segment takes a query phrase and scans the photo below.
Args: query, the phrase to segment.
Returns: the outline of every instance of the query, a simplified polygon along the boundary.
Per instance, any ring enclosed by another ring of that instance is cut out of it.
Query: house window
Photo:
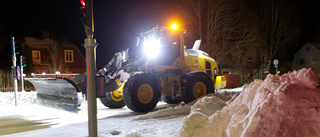
[[[41,64],[41,62],[40,51],[38,50],[32,50],[32,58],[33,64]]]
[[[310,51],[310,47],[306,47],[306,52],[309,52]]]
[[[300,66],[304,64],[304,59],[300,59]]]
[[[312,64],[316,64],[317,60],[316,58],[312,58]]]
[[[73,50],[65,50],[65,62],[73,62]]]

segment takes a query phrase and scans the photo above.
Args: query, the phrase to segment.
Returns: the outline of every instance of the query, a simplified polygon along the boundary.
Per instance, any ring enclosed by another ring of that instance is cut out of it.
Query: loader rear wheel
[[[186,96],[184,100],[184,101],[186,104],[200,97],[210,93],[213,93],[213,86],[211,85],[209,80],[205,77],[201,75],[194,75],[193,77],[189,77],[189,79],[187,81],[186,94],[185,94]]]
[[[136,75],[129,78],[124,87],[123,93],[124,95],[124,101],[128,108],[136,112],[148,112],[154,109],[159,100],[161,95],[160,94],[159,89],[160,89],[158,85],[157,80],[153,75],[145,73],[145,74]]]
[[[101,103],[110,108],[121,108],[125,106],[123,99],[123,97],[118,95],[118,94],[115,93],[118,91],[114,91],[112,92],[106,93],[106,97],[104,98],[100,98]]]
[[[168,104],[178,104],[183,101],[180,99],[172,99],[172,96],[161,96],[162,101],[166,102]]]

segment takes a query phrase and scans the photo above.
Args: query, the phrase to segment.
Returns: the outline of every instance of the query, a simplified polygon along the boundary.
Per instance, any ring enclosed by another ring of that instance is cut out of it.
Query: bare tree
[[[294,45],[294,42],[300,39],[301,30],[299,24],[299,19],[296,5],[293,1],[281,0],[282,1],[276,0],[256,0],[255,3],[257,9],[256,10],[259,17],[257,21],[259,25],[259,30],[261,38],[261,44],[258,48],[261,55],[261,59],[263,64],[264,71],[269,71],[273,59],[278,52],[282,49],[287,46]]]
[[[180,0],[183,2],[185,10],[186,8],[186,14],[184,15],[188,16],[186,18],[191,20],[190,24],[193,24],[197,27],[194,27],[197,33],[199,38],[202,39],[202,30],[201,32],[202,26],[202,19],[204,11],[203,9],[205,1],[206,0]],[[190,26],[189,26],[190,28],[192,27]]]
[[[47,45],[47,48],[49,52],[48,61],[49,59],[50,66],[49,66],[47,71],[50,73],[55,73],[56,71],[60,71],[65,72],[67,70],[67,66],[64,64],[63,59],[60,59],[62,58],[58,56],[58,52],[61,46],[62,46],[61,41],[55,40],[52,39],[50,44]]]
[[[246,1],[223,0],[225,1],[213,1],[209,0],[208,9],[207,31],[207,35],[206,49],[210,55],[214,56],[218,63],[222,61],[230,54],[236,54],[241,52],[241,50],[246,49],[251,46],[257,44],[256,35],[257,37],[257,30],[252,23],[253,18],[252,12],[248,8]],[[234,62],[222,62],[225,64],[230,64],[230,63],[234,64]],[[245,50],[244,52],[251,52]]]
[[[197,26],[198,37],[202,40],[202,49],[207,52],[221,65],[228,65],[235,66],[234,62],[230,62],[229,57],[239,57],[232,55],[237,53],[250,52],[248,48],[258,44],[257,35],[257,25],[253,25],[255,16],[250,9],[248,3],[244,0],[237,0],[239,1],[231,0],[180,0],[185,4],[186,14],[190,16],[187,17]],[[246,58],[241,56],[242,60]],[[240,65],[244,63],[237,62]],[[237,55],[243,55],[242,53]]]
[[[184,29],[185,27],[188,31],[188,33],[186,36],[185,43],[190,44],[191,44],[195,41],[194,40],[200,39],[202,40],[201,45],[203,44],[204,38],[204,26],[202,25],[206,24],[204,22],[206,15],[206,10],[205,5],[207,2],[207,0],[179,0],[181,1],[182,9],[183,9],[185,14],[183,14],[184,16]],[[201,49],[203,49],[203,46],[200,46]]]
[[[202,38],[202,49],[207,52],[217,61],[219,65],[238,67],[242,67],[245,68],[248,61],[252,60],[259,60],[262,64],[263,71],[269,71],[272,61],[277,54],[288,46],[294,46],[294,43],[301,38],[301,29],[299,25],[299,18],[296,5],[294,1],[284,0],[279,1],[277,0],[214,0],[181,0],[185,5],[186,12],[185,13],[189,15],[188,18],[197,26],[198,38]]]

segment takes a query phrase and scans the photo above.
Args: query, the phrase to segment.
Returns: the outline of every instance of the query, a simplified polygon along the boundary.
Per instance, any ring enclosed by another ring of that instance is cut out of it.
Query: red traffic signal
[[[80,4],[81,18],[82,23],[85,27],[87,25],[87,21],[86,12],[87,12],[86,9],[86,5],[85,0],[80,0],[80,2],[81,6]]]
[[[85,5],[86,5],[84,0],[80,0],[81,7],[79,8],[84,9],[85,9]]]

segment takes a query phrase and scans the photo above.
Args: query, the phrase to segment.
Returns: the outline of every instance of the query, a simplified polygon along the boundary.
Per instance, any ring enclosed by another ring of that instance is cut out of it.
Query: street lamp
[[[57,76],[61,73],[58,71],[55,72],[56,76],[56,80],[57,78]]]
[[[43,78],[45,78],[46,73],[44,71],[42,74]]]
[[[278,74],[278,70],[277,70],[279,62],[276,58],[273,62],[274,64],[275,69],[276,67],[276,74]]]

